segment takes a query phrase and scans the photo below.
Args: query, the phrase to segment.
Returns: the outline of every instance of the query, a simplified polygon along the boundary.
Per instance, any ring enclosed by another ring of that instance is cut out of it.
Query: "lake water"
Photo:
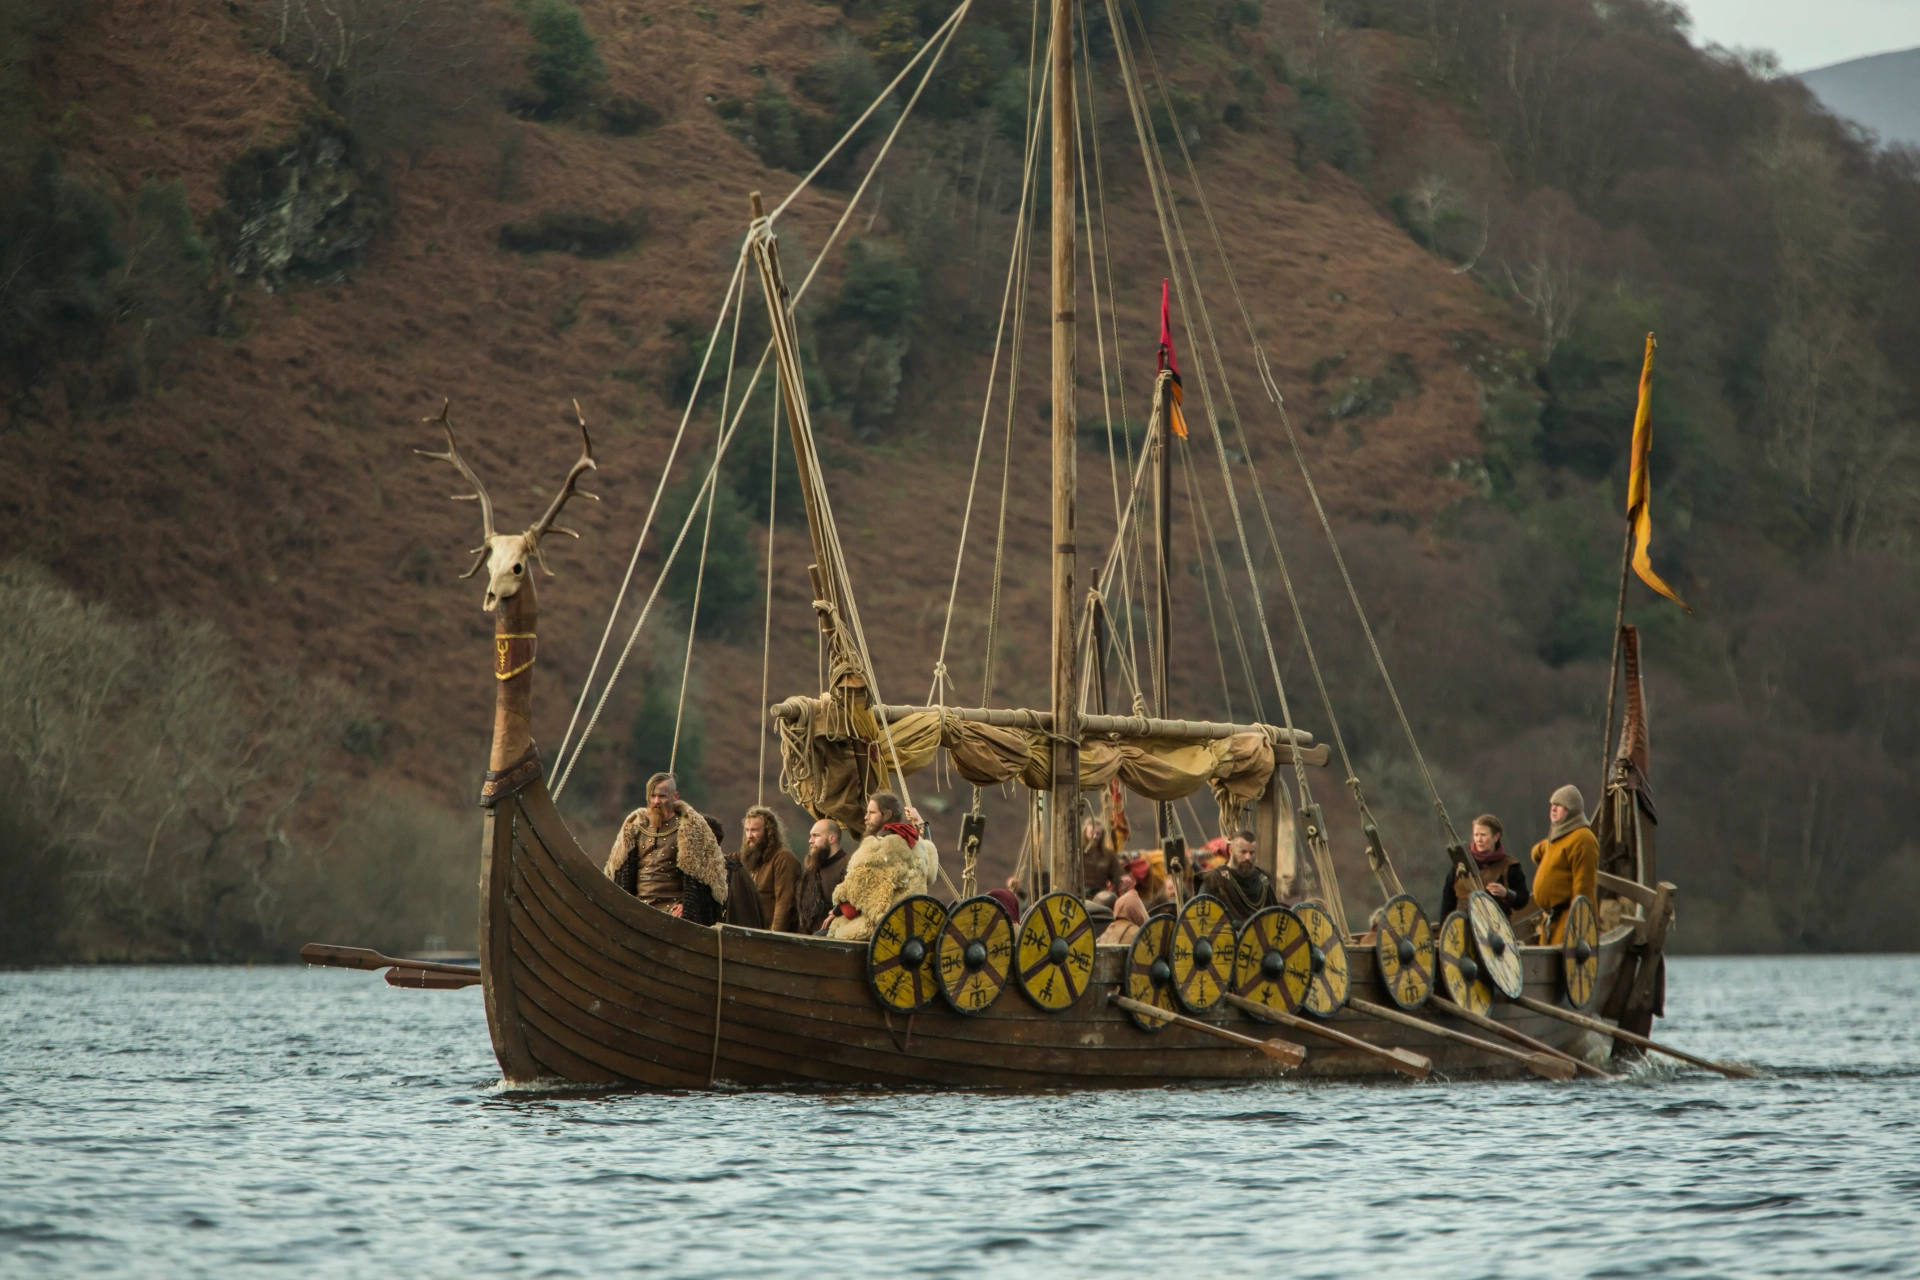
[[[477,992],[395,991],[373,974],[307,969],[147,968],[0,972],[0,1274],[464,1276],[477,1274],[1235,1276],[1633,1276],[1920,1275],[1920,957],[1674,960],[1663,1035],[1681,1047],[1762,1066],[1757,1082],[1654,1068],[1617,1083],[1289,1084],[1045,1096],[906,1094],[531,1095],[501,1089]]]

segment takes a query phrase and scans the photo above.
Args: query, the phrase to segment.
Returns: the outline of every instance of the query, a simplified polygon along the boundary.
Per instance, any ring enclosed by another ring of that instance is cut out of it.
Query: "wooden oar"
[[[1306,1058],[1305,1046],[1277,1039],[1258,1040],[1203,1021],[1161,1009],[1116,993],[1112,998],[1113,1003],[1129,1012],[1199,1030],[1244,1047],[1257,1049],[1270,1059],[1290,1067],[1299,1066]]]
[[[1528,1053],[1457,1031],[1395,1009],[1375,1004],[1357,997],[1349,997],[1349,1006],[1364,1014],[1418,1030],[1479,1050],[1485,1053],[1519,1062],[1536,1075],[1543,1078],[1562,1081],[1572,1079],[1577,1072],[1570,1063],[1545,1053]]]
[[[1549,1045],[1485,1015],[1477,1013],[1434,994],[1429,997],[1429,1003],[1441,1011],[1537,1051],[1565,1060],[1579,1070],[1604,1080],[1612,1080],[1617,1078],[1614,1074],[1597,1067],[1588,1062]]]
[[[1757,1072],[1739,1065],[1719,1062],[1695,1056],[1593,1018],[1551,1005],[1532,997],[1522,995],[1517,1002],[1541,1014],[1672,1057],[1731,1078],[1753,1079],[1758,1077]]]
[[[1223,997],[1231,1004],[1258,1019],[1305,1031],[1344,1046],[1381,1058],[1396,1070],[1418,1079],[1425,1079],[1431,1071],[1431,1060],[1408,1050],[1378,1046],[1309,1019],[1286,1013],[1229,992]]]
[[[460,989],[479,984],[481,980],[477,972],[470,975],[458,975],[436,970],[429,970],[400,966],[387,968],[385,979],[388,985],[413,989],[447,990]]]
[[[479,967],[444,964],[438,962],[390,957],[371,949],[310,942],[301,949],[300,955],[305,963],[362,970],[375,970],[399,966],[410,969],[471,977],[477,981],[481,977]]]

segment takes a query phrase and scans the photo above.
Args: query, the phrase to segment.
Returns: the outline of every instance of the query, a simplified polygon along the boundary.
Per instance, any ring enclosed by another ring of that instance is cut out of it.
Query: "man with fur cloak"
[[[927,892],[938,867],[938,852],[919,824],[918,815],[905,810],[897,794],[881,790],[870,796],[865,816],[866,835],[848,861],[845,876],[833,891],[827,936],[860,942],[870,938],[878,921],[893,904],[906,897]]]
[[[611,880],[649,905],[704,927],[716,922],[728,899],[728,874],[725,857],[707,819],[678,797],[677,781],[671,773],[656,773],[647,780],[647,804],[626,816],[604,869]]]

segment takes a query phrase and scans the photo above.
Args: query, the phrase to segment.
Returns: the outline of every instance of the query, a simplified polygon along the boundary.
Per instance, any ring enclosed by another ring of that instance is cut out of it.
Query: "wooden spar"
[[[1157,642],[1152,654],[1154,665],[1155,710],[1159,718],[1168,719],[1170,710],[1169,696],[1171,615],[1170,551],[1171,502],[1171,385],[1164,377],[1156,383],[1156,403],[1153,421],[1159,425],[1150,446],[1156,450],[1156,485],[1155,490]],[[1171,804],[1163,802],[1156,805],[1156,838],[1163,843],[1171,833]]]
[[[1052,742],[1052,773],[1048,804],[1048,854],[1053,889],[1077,888],[1068,874],[1077,850],[1078,754],[1076,636],[1074,624],[1076,455],[1075,180],[1077,99],[1073,81],[1073,0],[1052,0],[1051,231],[1052,376],[1051,420],[1052,460],[1051,524],[1053,546],[1051,584],[1052,639],[1051,706],[1057,733]]]
[[[1200,740],[1211,740],[1248,732],[1262,734],[1275,744],[1288,742],[1287,729],[1270,724],[1175,720],[1141,717],[1083,714],[1078,717],[1081,736],[1115,734],[1128,737]],[[875,704],[871,710],[891,724],[916,714],[939,714],[954,720],[1051,733],[1054,721],[1050,713],[1017,708],[962,708],[931,706]],[[774,718],[790,721],[799,720],[804,710],[799,699],[790,699],[769,709]],[[1295,729],[1292,741],[1303,748],[1313,746],[1313,734]]]
[[[1517,1002],[1530,1010],[1597,1033],[1628,1042],[1643,1049],[1660,1053],[1731,1078],[1757,1078],[1758,1072],[1743,1066],[1702,1058],[1662,1044],[1617,1026],[1551,1005],[1523,994]]]
[[[1111,1002],[1121,1008],[1148,1018],[1167,1022],[1197,1030],[1243,1047],[1256,1049],[1268,1057],[1289,1067],[1300,1065],[1307,1058],[1304,1046],[1276,1038],[1263,1041],[1197,1019],[1173,1012],[1120,995],[1116,992],[1110,998]]]
[[[776,362],[780,396],[786,412],[790,441],[802,481],[801,490],[809,529],[813,561],[810,570],[815,597],[843,607],[836,575],[827,571],[831,565],[818,496],[810,479],[815,473],[810,438],[805,426],[806,391],[785,359]],[[797,334],[793,332],[782,269],[769,230],[755,238],[754,254],[761,277],[772,328],[797,347]],[[750,204],[756,230],[762,226],[765,214],[761,192],[750,192]],[[818,616],[821,655],[827,653],[829,621],[826,613]],[[744,288],[740,305],[745,306]]]
[[[440,972],[445,974],[478,978],[481,972],[477,966],[447,964],[433,961],[390,957],[372,949],[310,942],[301,949],[300,957],[306,964],[365,970],[375,970],[397,966],[414,970]]]
[[[1432,1065],[1428,1057],[1403,1048],[1377,1045],[1310,1019],[1278,1010],[1227,991],[1224,997],[1226,1001],[1254,1018],[1301,1030],[1374,1057],[1394,1070],[1417,1079],[1425,1079],[1430,1073]]]
[[[1451,1002],[1435,993],[1429,996],[1429,1003],[1442,1012],[1499,1035],[1535,1051],[1564,1059],[1577,1070],[1603,1080],[1617,1079],[1615,1075],[1491,1018]]]
[[[1561,1081],[1572,1079],[1577,1072],[1572,1060],[1545,1052],[1525,1052],[1463,1033],[1389,1007],[1352,997],[1348,1004],[1357,1011],[1372,1017],[1391,1022],[1469,1047],[1484,1053],[1517,1061],[1534,1074],[1543,1078]]]

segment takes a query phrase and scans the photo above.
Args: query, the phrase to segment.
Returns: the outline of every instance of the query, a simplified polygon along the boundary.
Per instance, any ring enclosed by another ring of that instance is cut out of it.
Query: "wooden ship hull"
[[[459,454],[444,407],[445,460],[472,485],[486,539],[468,576],[489,572],[484,607],[495,615],[496,715],[486,784],[479,969],[439,973],[446,982],[480,980],[494,1051],[508,1083],[650,1087],[1122,1088],[1277,1077],[1364,1078],[1399,1069],[1414,1074],[1571,1076],[1570,1054],[1590,1065],[1620,1050],[1606,1019],[1643,1035],[1660,1009],[1672,886],[1656,881],[1637,670],[1629,673],[1629,729],[1609,770],[1599,827],[1602,903],[1581,898],[1583,926],[1569,949],[1518,946],[1494,898],[1476,892],[1479,942],[1511,992],[1517,955],[1520,999],[1491,1001],[1489,1016],[1534,1042],[1528,1055],[1468,1036],[1496,1029],[1406,986],[1419,908],[1402,890],[1340,744],[1387,912],[1403,911],[1386,962],[1417,1019],[1392,1010],[1368,935],[1349,935],[1322,815],[1304,769],[1329,763],[1281,698],[1281,725],[1173,721],[1170,709],[1171,477],[1179,395],[1163,281],[1161,357],[1149,434],[1106,564],[1119,566],[1137,503],[1152,501],[1157,585],[1151,679],[1143,686],[1137,654],[1125,662],[1133,714],[1107,716],[1105,634],[1076,585],[1074,40],[1059,39],[1051,54],[1052,485],[1049,709],[994,708],[990,674],[979,707],[890,707],[881,700],[809,415],[793,304],[760,195],[728,305],[745,304],[749,255],[767,305],[781,403],[805,502],[824,689],[767,709],[780,723],[783,792],[801,808],[858,834],[869,823],[868,800],[946,751],[958,774],[978,788],[1018,780],[1037,796],[1031,870],[1065,886],[1077,856],[1079,796],[1116,784],[1153,803],[1167,871],[1176,871],[1172,803],[1211,785],[1225,826],[1252,821],[1280,893],[1320,902],[1313,945],[1270,946],[1259,964],[1273,976],[1311,965],[1312,999],[1282,993],[1285,1003],[1332,1013],[1273,1029],[1235,996],[1194,1022],[1143,1029],[1152,1005],[1115,1003],[1141,994],[1138,956],[1090,943],[1085,922],[1044,942],[1057,966],[1076,947],[1071,999],[1049,1011],[1011,982],[984,1010],[964,1015],[937,999],[882,1000],[873,983],[867,944],[686,921],[649,906],[617,885],[580,848],[555,808],[531,734],[540,545],[593,461],[583,418],[581,454],[545,513],[520,536],[499,533],[485,488]],[[1216,899],[1175,895],[1215,913],[1205,947],[1164,944],[1145,994],[1161,1000],[1173,962],[1212,965],[1222,922]],[[1245,534],[1240,546],[1276,689],[1282,684]],[[1354,1000],[1330,994],[1328,949],[1344,946]],[[1585,1026],[1561,1004],[1569,964],[1593,1013]],[[978,826],[965,853],[959,896],[977,892]],[[1473,870],[1428,776],[1455,864]],[[1477,1005],[1481,992],[1457,951],[1450,972]],[[1054,31],[1072,30],[1073,0],[1051,0]],[[621,667],[616,662],[572,757],[576,760]],[[1595,911],[1620,900],[1620,924],[1600,937]],[[1218,436],[1215,449],[1230,502],[1238,491]],[[1089,594],[1105,601],[1104,569]]]
[[[1307,1061],[1289,1072],[1256,1052],[1177,1025],[1145,1033],[1107,999],[1122,984],[1123,948],[1099,947],[1091,989],[1063,1013],[1043,1013],[1010,988],[982,1015],[964,1016],[937,1002],[911,1017],[886,1012],[868,988],[866,945],[728,926],[699,927],[651,907],[619,889],[577,845],[537,776],[490,809],[482,874],[481,965],[489,1030],[504,1076],[511,1084],[568,1083],[672,1089],[713,1086],[1053,1089],[1145,1087],[1292,1077],[1370,1077],[1392,1071],[1375,1056],[1278,1028],[1279,1036],[1307,1041]],[[1344,1008],[1328,1025],[1379,1046],[1414,1050],[1448,1077],[1522,1075],[1520,1064]],[[1560,1050],[1599,1061],[1609,1047],[1603,1037],[1499,1000],[1490,1015]],[[1601,941],[1595,1010],[1621,998],[1638,967],[1633,928],[1622,925]],[[1525,947],[1526,995],[1557,1004],[1561,991],[1559,951]],[[1355,994],[1384,1002],[1368,947],[1348,948]],[[1262,1036],[1277,1031],[1223,1006],[1206,1020]],[[1469,1034],[1476,1029],[1427,1009],[1420,1015]]]

